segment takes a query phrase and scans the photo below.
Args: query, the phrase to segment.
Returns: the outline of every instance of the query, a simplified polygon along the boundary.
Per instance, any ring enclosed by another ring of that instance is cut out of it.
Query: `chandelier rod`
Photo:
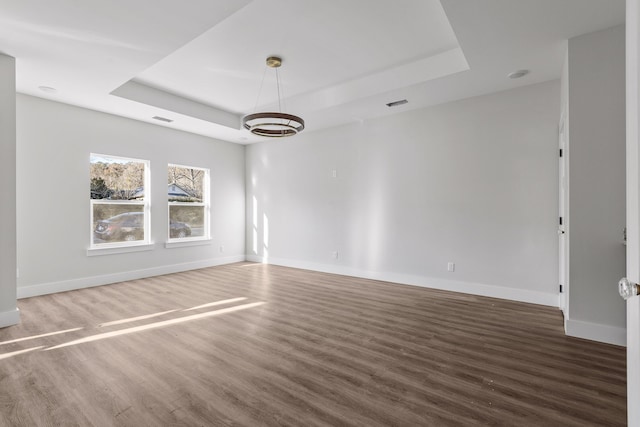
[[[256,99],[256,103],[255,103],[253,111],[256,112],[257,112],[257,108],[261,94],[263,87],[266,75],[267,69],[269,67],[264,67],[263,75],[262,78],[259,90],[258,95]]]
[[[279,68],[275,68],[276,76],[277,87],[278,103],[279,112],[282,113],[281,100],[280,86],[278,69]]]

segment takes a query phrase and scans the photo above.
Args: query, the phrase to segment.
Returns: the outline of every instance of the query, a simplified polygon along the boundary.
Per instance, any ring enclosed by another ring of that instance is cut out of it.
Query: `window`
[[[201,240],[209,238],[209,169],[169,164],[168,169],[168,180],[169,240]]]
[[[138,245],[149,243],[150,238],[149,197],[148,193],[149,185],[149,161],[94,154],[90,155],[90,182],[91,248]]]

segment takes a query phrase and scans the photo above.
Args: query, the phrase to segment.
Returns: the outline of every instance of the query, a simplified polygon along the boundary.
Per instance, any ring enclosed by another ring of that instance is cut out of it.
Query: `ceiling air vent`
[[[172,121],[174,120],[159,116],[154,116],[153,119],[164,122],[169,123],[174,122]]]
[[[394,107],[408,103],[409,102],[405,99],[401,100],[400,100],[392,102],[385,104],[389,107]]]

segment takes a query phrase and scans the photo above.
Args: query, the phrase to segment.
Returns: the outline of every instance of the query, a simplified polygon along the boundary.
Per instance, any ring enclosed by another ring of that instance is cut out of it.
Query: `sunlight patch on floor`
[[[183,310],[184,311],[189,311],[209,307],[231,303],[242,301],[248,299],[245,297],[237,297],[239,298],[235,298],[224,300],[218,301],[197,306],[193,307]]]
[[[0,345],[2,345],[20,342],[39,338],[45,337],[62,334],[77,331],[85,328],[81,327],[78,327],[78,328],[69,329],[65,330],[48,333],[25,337],[12,340],[0,342]]]
[[[221,309],[217,310],[183,317],[149,324],[120,330],[111,332],[98,334],[75,340],[45,349],[44,351],[54,350],[66,347],[115,337],[124,335],[172,325],[233,312],[247,309],[259,306],[265,304],[265,302],[255,302]]]
[[[247,309],[259,306],[265,304],[265,302],[254,302],[186,316],[118,330],[110,332],[100,333],[77,339],[53,346],[39,346],[21,350],[0,354],[0,360],[9,358],[18,355],[38,350],[47,351],[90,342],[167,326]],[[138,321],[150,319],[173,313],[180,313],[244,301],[248,299],[247,297],[236,297],[212,302],[188,308],[180,309],[175,309],[122,319],[100,323],[96,327],[87,329],[102,328],[130,323]],[[0,345],[12,344],[35,339],[49,337],[79,331],[85,329],[85,327],[79,327],[9,340],[0,342]]]
[[[179,310],[173,309],[175,310],[170,310],[146,315],[123,319],[99,324],[98,327],[104,327],[133,322],[140,320],[149,319],[149,318],[158,317],[167,314],[178,311]]]
[[[12,352],[1,354],[0,355],[0,360],[6,359],[14,356],[30,352],[41,349],[42,349],[46,346],[40,346],[31,348],[28,349],[20,350]]]

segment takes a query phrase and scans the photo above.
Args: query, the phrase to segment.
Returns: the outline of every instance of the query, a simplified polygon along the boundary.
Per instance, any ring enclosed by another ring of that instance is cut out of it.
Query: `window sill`
[[[126,253],[146,251],[150,251],[155,249],[155,243],[150,243],[148,244],[140,244],[123,246],[111,247],[95,247],[87,249],[87,256],[97,256],[117,254]]]
[[[186,240],[181,240],[169,241],[165,243],[165,248],[169,249],[172,248],[188,247],[193,246],[211,245],[212,241],[210,238],[200,238],[202,239]]]

